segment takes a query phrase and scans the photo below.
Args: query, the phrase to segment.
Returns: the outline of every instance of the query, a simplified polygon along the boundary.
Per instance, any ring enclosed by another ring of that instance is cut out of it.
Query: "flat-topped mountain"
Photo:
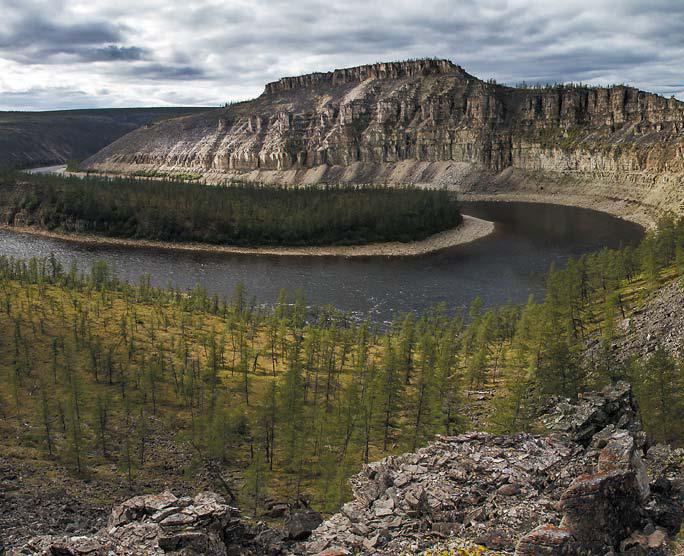
[[[204,113],[160,122],[124,136],[86,161],[90,169],[123,172],[147,169],[198,172],[212,181],[236,179],[274,181],[282,183],[406,183],[447,184],[465,192],[568,196],[594,207],[597,202],[635,202],[642,214],[667,209],[681,210],[681,185],[684,174],[684,102],[624,86],[605,87],[567,86],[514,88],[480,80],[449,61],[429,59],[375,64],[287,78],[267,84],[261,97]]]

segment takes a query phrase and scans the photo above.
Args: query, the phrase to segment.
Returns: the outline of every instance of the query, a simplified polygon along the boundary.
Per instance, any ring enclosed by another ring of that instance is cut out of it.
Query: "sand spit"
[[[491,234],[495,227],[495,223],[465,215],[462,224],[456,228],[436,234],[424,240],[405,243],[397,242],[379,243],[355,246],[278,247],[245,247],[190,243],[168,242],[125,239],[91,235],[59,233],[36,228],[2,225],[0,229],[85,244],[153,249],[165,249],[187,251],[233,254],[279,256],[319,256],[342,257],[373,257],[377,256],[394,257],[419,256],[471,242]]]

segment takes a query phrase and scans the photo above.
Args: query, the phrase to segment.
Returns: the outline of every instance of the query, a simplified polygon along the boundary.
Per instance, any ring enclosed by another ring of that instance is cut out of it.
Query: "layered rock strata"
[[[238,179],[289,184],[312,183],[369,183],[446,185],[471,194],[538,196],[570,202],[571,198],[615,203],[625,212],[655,213],[665,210],[683,211],[684,141],[684,103],[624,86],[605,88],[565,86],[532,89],[507,87],[477,79],[450,61],[432,59],[370,65],[286,78],[267,85],[261,97],[210,112],[164,122],[130,133],[90,158],[85,165],[96,170],[122,172],[153,169],[168,172],[196,172],[215,182]]]

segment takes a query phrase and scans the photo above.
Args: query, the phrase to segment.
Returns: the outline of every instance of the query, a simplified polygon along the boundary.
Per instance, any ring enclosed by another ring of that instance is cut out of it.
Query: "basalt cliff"
[[[283,527],[249,523],[219,495],[205,492],[192,497],[177,496],[169,492],[135,497],[112,509],[106,526],[91,535],[39,536],[9,550],[10,555],[118,556],[135,555],[217,556],[244,555],[339,556],[361,554],[382,556],[515,554],[521,556],[682,555],[682,539],[677,537],[684,515],[684,451],[664,445],[650,445],[641,427],[638,410],[628,383],[618,383],[598,393],[586,393],[579,401],[555,400],[542,420],[550,435],[519,434],[500,436],[477,432],[441,438],[419,451],[371,463],[350,480],[355,497],[325,522],[311,509],[280,508],[285,516]],[[41,528],[41,523],[32,523],[33,531]]]
[[[313,183],[368,183],[446,185],[469,195],[527,198],[600,207],[645,223],[663,210],[684,211],[684,102],[624,86],[604,88],[565,86],[538,88],[515,88],[482,81],[448,60],[428,60],[382,63],[282,79],[268,84],[260,97],[201,114],[160,122],[124,136],[86,161],[89,169],[124,173],[142,170],[200,173],[210,182],[237,180],[267,181],[288,184]]]

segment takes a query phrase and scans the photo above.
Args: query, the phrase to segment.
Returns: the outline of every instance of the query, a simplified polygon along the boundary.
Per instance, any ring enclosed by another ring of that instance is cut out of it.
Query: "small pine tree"
[[[263,501],[268,495],[270,474],[268,465],[263,448],[264,443],[258,441],[253,451],[253,456],[245,474],[245,489],[253,515],[256,518]]]

